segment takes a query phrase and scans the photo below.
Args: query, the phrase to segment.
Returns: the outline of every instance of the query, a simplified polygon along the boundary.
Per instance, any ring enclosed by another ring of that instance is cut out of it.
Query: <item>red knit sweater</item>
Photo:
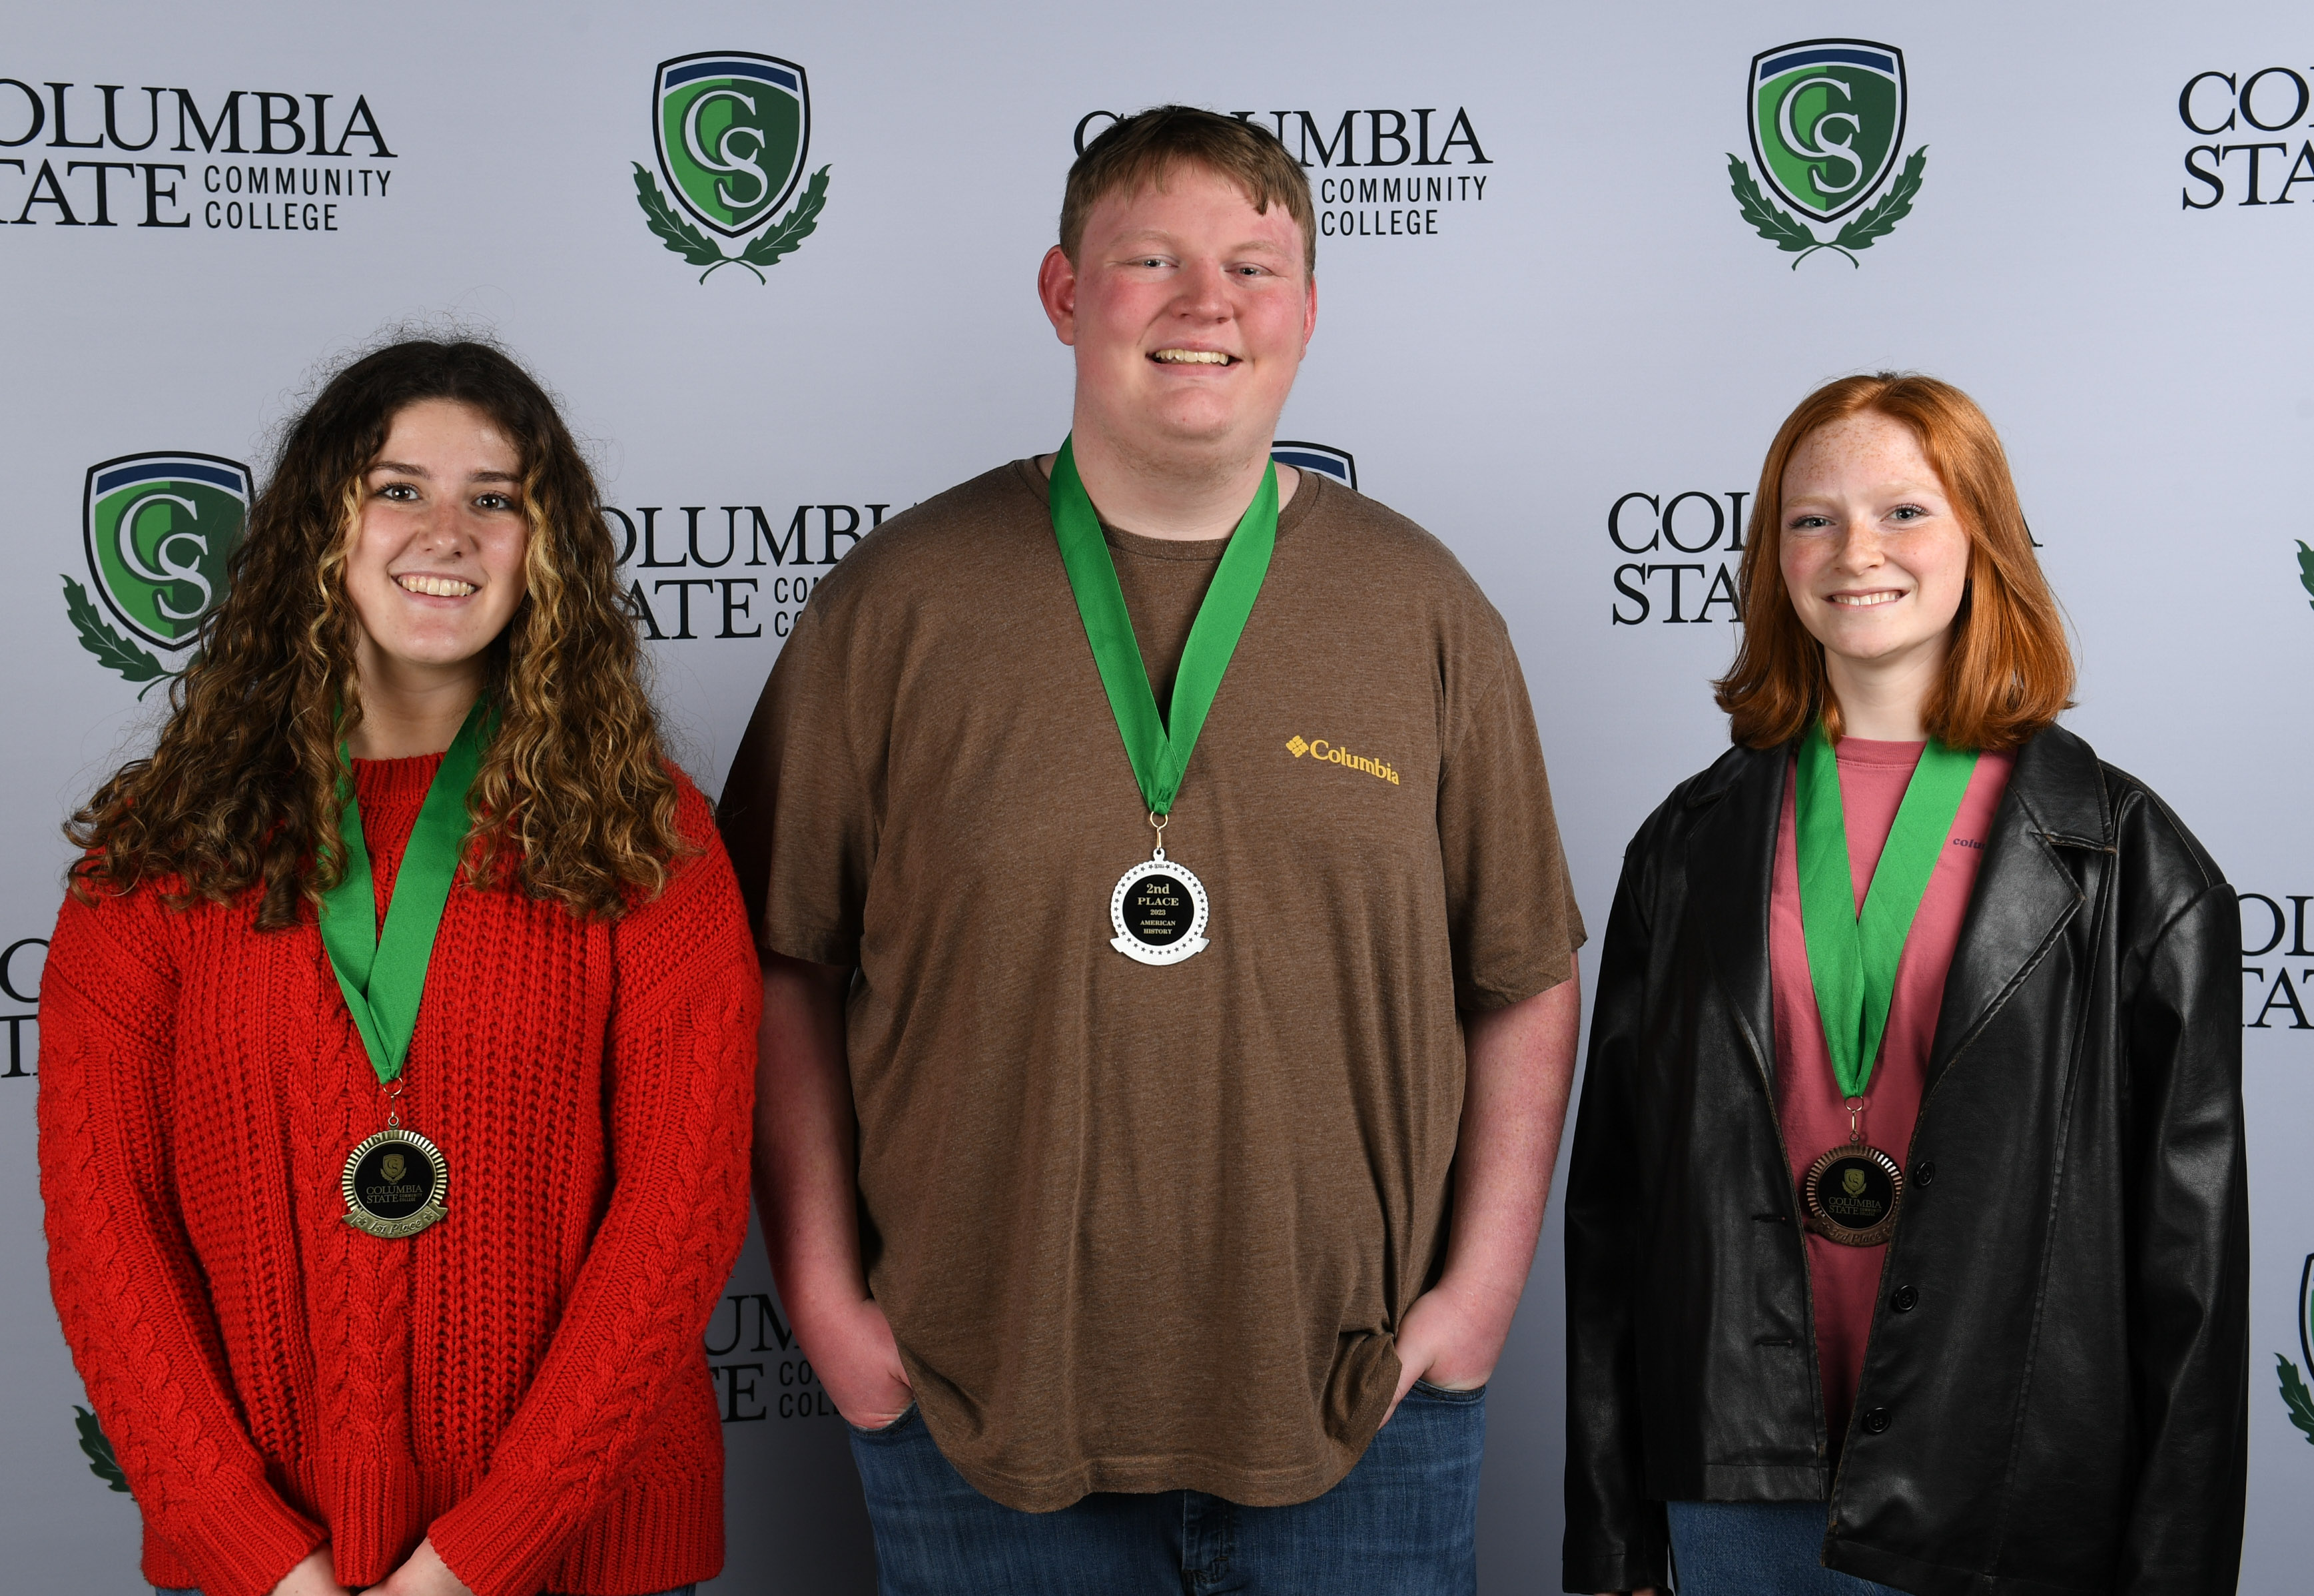
[[[446,1156],[448,1218],[412,1239],[379,1240],[345,1224],[340,1172],[352,1146],[385,1124],[386,1103],[313,926],[258,933],[252,904],[171,912],[152,890],[62,908],[43,982],[40,1153],[54,1298],[79,1371],[144,1514],[146,1578],[218,1596],[261,1596],[325,1540],[343,1583],[380,1582],[425,1538],[478,1596],[657,1592],[714,1575],[722,1563],[721,1437],[701,1336],[743,1237],[759,978],[737,886],[702,798],[682,782],[680,825],[703,852],[680,865],[665,894],[607,926],[507,891],[451,891],[406,1068],[400,1115]],[[381,915],[438,756],[355,764]]]

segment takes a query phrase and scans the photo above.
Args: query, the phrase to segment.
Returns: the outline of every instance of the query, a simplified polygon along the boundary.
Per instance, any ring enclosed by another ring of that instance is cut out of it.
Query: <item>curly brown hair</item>
[[[465,878],[486,888],[513,886],[588,918],[611,918],[663,886],[673,860],[694,851],[677,829],[677,789],[644,683],[635,622],[616,579],[616,553],[590,470],[550,397],[512,358],[484,342],[408,340],[376,349],[340,369],[287,430],[276,467],[230,560],[227,595],[203,623],[198,653],[171,690],[172,714],[150,757],[129,762],[105,782],[65,829],[84,852],[70,874],[79,895],[156,885],[176,907],[260,891],[259,928],[289,927],[344,873],[338,796],[345,741],[362,719],[353,612],[343,581],[368,471],[403,408],[431,398],[455,401],[486,414],[516,448],[521,465],[527,593],[487,653],[484,692],[498,725],[468,799]]]

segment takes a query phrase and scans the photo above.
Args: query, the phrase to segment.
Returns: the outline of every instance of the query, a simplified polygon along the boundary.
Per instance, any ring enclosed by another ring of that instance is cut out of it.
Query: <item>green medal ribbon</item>
[[[1267,465],[1260,487],[1231,538],[1193,622],[1165,713],[1157,706],[1105,537],[1073,463],[1072,440],[1064,440],[1052,470],[1049,496],[1051,520],[1072,590],[1133,770],[1153,816],[1168,815],[1202,727],[1266,576],[1275,546],[1278,516],[1278,494],[1275,464]]]
[[[413,1033],[436,936],[460,860],[468,826],[465,798],[480,766],[488,714],[479,699],[437,768],[406,849],[382,931],[376,930],[373,877],[357,797],[349,776],[341,772],[339,784],[340,836],[347,853],[347,867],[341,882],[322,895],[320,926],[330,961],[381,1086],[400,1077]]]
[[[1823,1029],[1843,1098],[1859,1098],[1868,1084],[1886,1029],[1899,961],[1915,916],[1979,757],[1930,738],[1912,777],[1872,877],[1860,913],[1857,912],[1836,755],[1819,720],[1804,739],[1798,758],[1796,842],[1806,946]]]

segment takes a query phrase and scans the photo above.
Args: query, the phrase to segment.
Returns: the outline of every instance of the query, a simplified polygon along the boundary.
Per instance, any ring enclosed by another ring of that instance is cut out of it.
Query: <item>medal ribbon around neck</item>
[[[1153,818],[1167,816],[1185,774],[1190,755],[1267,574],[1274,550],[1279,516],[1276,465],[1267,464],[1261,484],[1231,538],[1192,624],[1166,712],[1157,706],[1106,540],[1073,462],[1072,440],[1064,440],[1054,463],[1049,494],[1051,520],[1078,610],[1134,772]]]
[[[373,877],[357,796],[348,773],[339,777],[340,834],[348,857],[344,877],[321,898],[320,919],[323,942],[338,982],[382,1087],[401,1076],[416,1023],[434,943],[469,828],[465,797],[478,772],[489,715],[478,699],[436,772],[406,848],[382,931],[376,930]]]
[[[1857,911],[1837,758],[1820,719],[1804,739],[1798,761],[1796,841],[1805,940],[1820,1018],[1842,1098],[1854,1099],[1866,1092],[1884,1036],[1903,948],[1979,758],[1929,738],[1909,783],[1873,874],[1860,913]]]

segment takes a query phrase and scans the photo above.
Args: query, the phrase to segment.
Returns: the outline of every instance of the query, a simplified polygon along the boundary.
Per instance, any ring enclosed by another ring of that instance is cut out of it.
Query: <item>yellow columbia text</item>
[[[1386,762],[1353,754],[1345,748],[1329,744],[1325,739],[1307,740],[1297,735],[1286,742],[1285,747],[1297,759],[1306,754],[1316,760],[1360,771],[1396,785],[1400,784],[1400,774]]]

